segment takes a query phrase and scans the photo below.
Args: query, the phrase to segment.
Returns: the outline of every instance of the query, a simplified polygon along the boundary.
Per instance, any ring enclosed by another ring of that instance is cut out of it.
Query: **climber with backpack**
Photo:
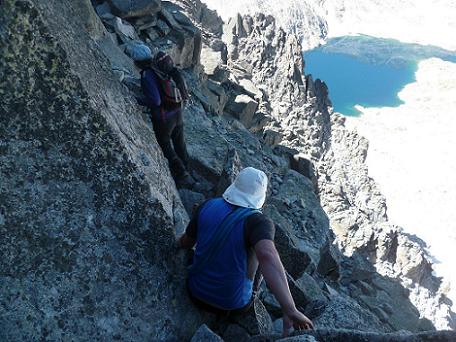
[[[252,307],[259,284],[255,284],[255,280],[261,279],[260,274],[264,276],[266,283],[282,307],[283,313],[283,334],[287,337],[289,329],[293,326],[297,329],[313,329],[313,322],[297,310],[290,292],[284,268],[274,244],[275,227],[272,221],[260,212],[266,198],[267,180],[265,173],[252,167],[247,167],[240,172],[232,184],[226,189],[221,198],[210,199],[199,206],[195,212],[184,233],[177,240],[178,247],[188,249],[195,247],[192,263],[189,267],[189,275],[187,281],[187,287],[191,300],[200,308],[223,317],[239,315],[245,313]]]
[[[150,109],[151,117],[152,122],[157,141],[168,161],[170,169],[177,186],[180,188],[189,188],[193,184],[193,180],[187,170],[188,160],[188,155],[184,137],[183,124],[183,115],[182,113],[185,102],[188,98],[188,91],[184,80],[179,71],[175,66],[171,57],[164,52],[160,51],[153,58],[149,48],[144,45],[136,47],[134,60],[141,70],[141,87],[143,96],[138,99],[139,104],[146,106]]]

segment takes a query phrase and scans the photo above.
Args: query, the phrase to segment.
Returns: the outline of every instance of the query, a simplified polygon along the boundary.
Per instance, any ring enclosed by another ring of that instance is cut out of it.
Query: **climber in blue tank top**
[[[254,282],[264,276],[268,286],[280,304],[284,314],[284,335],[287,335],[290,327],[309,329],[313,328],[313,324],[307,317],[297,310],[289,289],[285,272],[274,243],[275,228],[273,222],[259,211],[265,202],[267,186],[267,178],[264,172],[248,166],[241,171],[234,181],[225,191],[222,198],[214,198],[203,203],[195,212],[184,234],[177,240],[179,247],[190,249],[195,246],[193,263],[189,268],[189,275],[187,283],[190,297],[196,305],[205,310],[226,315],[244,313],[252,306],[255,287]]]

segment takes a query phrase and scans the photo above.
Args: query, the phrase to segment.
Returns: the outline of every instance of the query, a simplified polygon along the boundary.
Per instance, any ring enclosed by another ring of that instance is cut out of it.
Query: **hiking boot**
[[[187,189],[191,189],[195,183],[194,180],[188,172],[186,172],[180,175],[175,178],[176,187],[180,189],[183,188]]]

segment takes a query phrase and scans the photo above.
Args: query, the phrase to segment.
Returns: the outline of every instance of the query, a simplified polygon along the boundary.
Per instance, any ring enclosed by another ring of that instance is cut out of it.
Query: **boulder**
[[[156,29],[160,34],[161,36],[165,36],[169,34],[170,33],[172,29],[171,28],[166,22],[167,21],[162,20],[158,20],[156,25]]]
[[[237,324],[230,324],[226,329],[223,334],[222,336],[224,341],[248,342],[247,341],[249,340],[250,336],[246,330]]]
[[[226,112],[232,115],[240,121],[248,128],[256,111],[258,107],[258,102],[253,99],[247,95],[243,94],[239,94],[235,98],[228,102],[225,108]]]
[[[198,30],[192,22],[187,15],[182,12],[182,7],[179,6],[174,3],[167,1],[163,1],[162,4],[162,8],[166,9],[166,11],[172,15],[174,19],[182,28],[190,33],[194,33]]]
[[[105,28],[103,26],[102,22],[98,19],[97,14],[94,9],[89,0],[78,0],[77,6],[75,6],[74,11],[76,16],[81,19],[79,23],[92,38],[97,41],[105,36],[106,32]]]
[[[81,24],[86,19],[83,13],[75,11],[74,0],[24,1],[6,0],[1,3],[0,65],[1,121],[2,141],[0,145],[0,238],[1,242],[0,303],[0,341],[67,340],[150,340],[151,336],[159,340],[189,340],[203,320],[202,316],[190,303],[185,291],[183,259],[173,249],[175,217],[175,207],[183,207],[173,183],[166,161],[156,141],[148,119],[138,109],[129,92],[115,79],[107,59]]]
[[[310,256],[305,252],[297,248],[295,242],[293,238],[287,229],[283,226],[276,223],[275,245],[278,251],[283,264],[288,273],[294,278],[297,279],[302,276],[304,272],[311,262]]]
[[[260,293],[260,296],[263,303],[268,312],[274,317],[281,317],[283,314],[280,304],[278,302],[275,297],[265,285],[264,287]]]
[[[273,333],[273,326],[271,318],[262,302],[256,297],[254,301],[253,308],[249,312],[241,316],[237,316],[233,318],[236,324],[237,324],[243,328],[251,335],[258,335],[269,334]]]
[[[273,129],[265,129],[263,132],[263,139],[265,143],[271,146],[275,146],[279,144],[282,140],[283,139],[283,135],[279,130]]]
[[[215,122],[207,116],[203,108],[194,105],[190,105],[185,108],[184,116],[186,119],[184,127],[187,143],[187,147],[191,160],[191,164],[194,169],[207,180],[213,184],[217,184],[224,167],[224,159],[230,146],[228,142],[217,131]]]
[[[340,259],[336,252],[334,245],[333,247],[329,241],[320,249],[320,260],[317,266],[317,272],[324,276],[336,281],[340,278],[340,268],[338,260]]]
[[[245,90],[246,94],[256,99],[261,100],[263,96],[263,94],[255,85],[251,80],[244,78],[239,81],[239,83]]]
[[[373,342],[450,342],[456,340],[456,332],[452,331],[440,331],[436,332],[430,331],[415,334],[405,331],[400,331],[392,333],[367,332],[356,329],[351,330],[334,328],[334,329],[321,328],[310,332],[300,332],[292,338],[298,338],[294,341],[307,341],[308,336],[314,336],[320,342],[331,342],[335,341],[352,342],[362,342],[366,341]],[[262,337],[263,341],[267,341],[266,337]],[[249,341],[256,341],[253,338]]]
[[[311,299],[308,294],[308,293],[305,292],[305,289],[302,289],[296,281],[287,273],[287,278],[290,290],[291,293],[298,309],[304,310],[308,303],[310,303]]]
[[[197,192],[187,189],[179,189],[179,193],[184,206],[189,216],[191,216],[194,212],[197,206],[204,202],[205,200],[205,196],[201,193]]]
[[[107,2],[103,2],[95,7],[96,12],[97,14],[100,18],[107,17],[112,17],[111,9],[108,3]]]
[[[323,311],[317,316],[312,319],[315,326],[336,329],[346,329],[366,331],[387,332],[391,331],[391,327],[383,323],[374,315],[368,310],[362,307],[351,299],[341,295],[333,297],[326,304]]]
[[[166,9],[167,8],[162,8],[159,13],[159,16],[162,17],[173,30],[177,30],[182,31],[183,29],[183,27],[178,23],[174,17],[175,16]]]
[[[201,93],[197,90],[193,90],[194,93],[198,98],[203,105],[205,110],[208,112],[213,113],[218,115],[222,115],[226,104],[228,99],[225,89],[220,83],[209,79],[201,85]]]
[[[202,26],[209,30],[211,33],[218,37],[221,37],[223,30],[223,22],[219,16],[218,15],[216,11],[210,9],[204,4],[202,4],[199,17],[199,21],[201,22]]]
[[[207,46],[203,46],[201,52],[200,62],[201,64],[204,68],[205,73],[210,77],[215,75],[217,71],[223,63],[222,57],[222,53],[219,51],[215,51]]]
[[[320,300],[326,301],[326,299],[323,293],[323,292],[315,279],[310,275],[306,273],[304,273],[303,275],[296,280],[296,284],[306,295],[311,301]]]
[[[200,326],[200,327],[192,338],[190,342],[223,342],[223,339],[208,328],[206,324],[204,324]]]
[[[133,26],[127,22],[123,21],[122,19],[118,17],[114,17],[110,22],[111,22],[113,28],[123,43],[127,43],[131,40],[137,40],[139,39]]]
[[[198,30],[194,33],[183,33],[182,31],[172,30],[166,38],[165,43],[166,47],[164,48],[170,55],[173,59],[176,65],[177,65],[184,69],[194,67],[199,64],[202,45],[200,32]],[[168,44],[173,43],[175,44]]]
[[[118,16],[125,19],[140,17],[145,16],[149,16],[157,14],[161,9],[161,1],[157,0],[107,0],[110,6],[113,13]]]
[[[134,25],[138,32],[144,31],[157,25],[158,20],[157,16],[145,16],[147,17],[142,17],[135,20]]]
[[[216,187],[216,195],[220,197],[230,184],[231,185],[242,168],[241,162],[239,156],[237,152],[234,148],[230,148],[227,153],[222,173]]]
[[[317,191],[318,193],[318,182],[314,169],[313,164],[309,157],[308,157],[302,153],[297,153],[299,154],[294,154],[290,159],[290,167],[294,170],[300,173],[306,177],[311,180],[314,185],[316,193]]]

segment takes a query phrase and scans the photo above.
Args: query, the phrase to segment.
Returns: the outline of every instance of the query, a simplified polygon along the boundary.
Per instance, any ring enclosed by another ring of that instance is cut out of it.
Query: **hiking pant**
[[[200,309],[214,314],[219,318],[229,318],[241,315],[247,313],[252,307],[254,302],[254,298],[253,294],[249,302],[243,307],[241,308],[230,310],[226,310],[218,308],[201,300],[197,298],[192,294],[188,285],[188,279],[187,282],[187,291],[190,298],[194,305]]]
[[[186,171],[186,166],[188,162],[188,155],[184,138],[183,125],[182,110],[179,108],[175,114],[163,120],[152,114],[152,122],[157,141],[162,150],[165,157],[167,158],[173,177],[181,177]]]

